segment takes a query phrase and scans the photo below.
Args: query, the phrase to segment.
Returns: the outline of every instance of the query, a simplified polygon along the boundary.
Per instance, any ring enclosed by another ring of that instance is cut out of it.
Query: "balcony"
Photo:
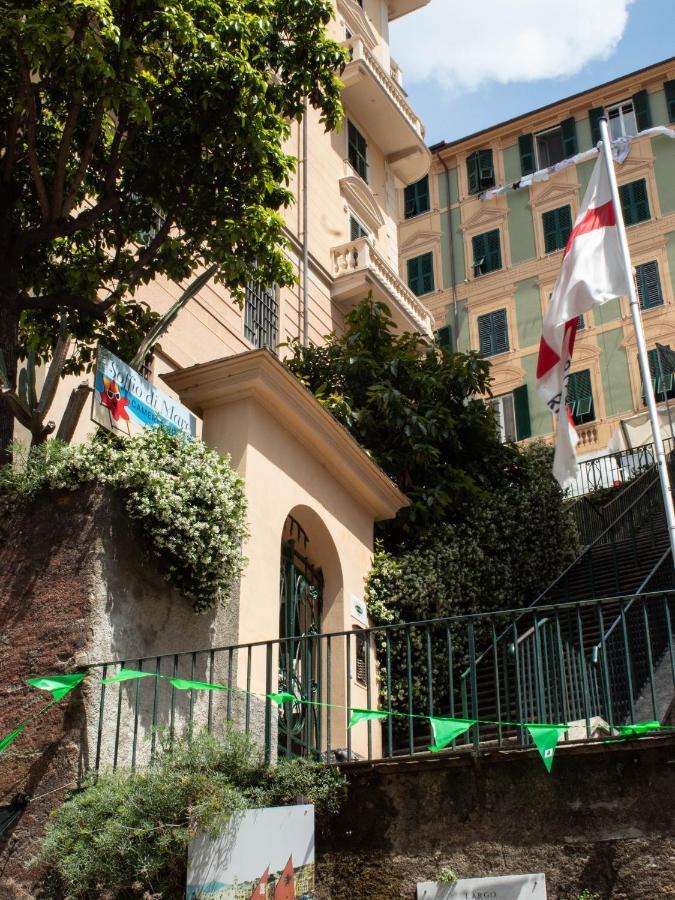
[[[411,184],[420,179],[428,172],[431,158],[424,141],[424,126],[407,101],[404,91],[379,63],[361,37],[353,36],[341,45],[348,49],[351,58],[342,75],[344,85],[342,97],[347,110],[367,126],[368,132],[374,142],[385,155],[395,175],[405,184]]]
[[[430,338],[434,335],[434,317],[413,292],[402,282],[397,274],[374,249],[366,237],[332,248],[332,261],[334,281],[332,291],[332,297],[336,304],[345,311],[359,303],[372,291],[374,299],[386,303],[398,327],[402,330],[419,332]]]
[[[401,17],[424,7],[431,1],[429,0],[389,0],[389,19],[390,21]]]

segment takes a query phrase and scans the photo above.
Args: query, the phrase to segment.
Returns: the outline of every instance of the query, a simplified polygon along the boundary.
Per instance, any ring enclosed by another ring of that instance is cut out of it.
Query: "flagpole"
[[[602,116],[599,121],[600,132],[602,140],[600,149],[606,164],[621,251],[621,255],[629,288],[630,307],[636,336],[640,369],[653,435],[653,439],[660,480],[673,563],[675,565],[675,514],[667,463],[660,429],[643,328],[630,254],[612,154],[607,116]]]

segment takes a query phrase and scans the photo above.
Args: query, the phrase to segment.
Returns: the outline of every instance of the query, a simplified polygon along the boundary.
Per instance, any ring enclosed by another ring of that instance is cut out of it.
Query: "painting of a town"
[[[216,838],[203,835],[196,837],[189,846],[187,900],[314,900],[314,808],[310,805],[292,806],[250,810],[233,816],[224,832]]]

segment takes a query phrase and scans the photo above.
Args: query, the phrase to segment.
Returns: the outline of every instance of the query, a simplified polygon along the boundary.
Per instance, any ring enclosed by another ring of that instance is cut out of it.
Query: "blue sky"
[[[675,0],[481,0],[432,0],[428,7],[391,24],[391,52],[404,69],[404,85],[414,108],[426,124],[428,144],[458,138],[675,55]]]

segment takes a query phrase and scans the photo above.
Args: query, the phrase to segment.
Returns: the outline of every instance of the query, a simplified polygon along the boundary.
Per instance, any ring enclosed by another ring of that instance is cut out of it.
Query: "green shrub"
[[[102,434],[83,444],[71,446],[53,440],[34,448],[27,454],[16,446],[17,464],[0,469],[0,488],[14,500],[31,499],[48,490],[74,488],[91,483],[110,486],[120,494],[127,515],[139,523],[146,538],[148,552],[155,557],[166,579],[191,600],[197,612],[212,608],[226,601],[231,586],[243,569],[242,543],[246,533],[245,518],[246,506],[242,482],[230,466],[229,460],[201,442],[160,429],[146,431],[137,437],[119,441]]]
[[[46,867],[45,888],[50,898],[86,898],[90,900],[148,896],[179,900],[185,894],[188,843],[197,832],[218,835],[234,811],[295,803],[299,796],[319,809],[335,813],[345,792],[344,780],[335,769],[300,759],[281,762],[274,768],[265,768],[247,736],[230,729],[223,739],[201,732],[160,751],[152,765],[145,770],[108,772],[91,778],[54,813],[35,863]]]

